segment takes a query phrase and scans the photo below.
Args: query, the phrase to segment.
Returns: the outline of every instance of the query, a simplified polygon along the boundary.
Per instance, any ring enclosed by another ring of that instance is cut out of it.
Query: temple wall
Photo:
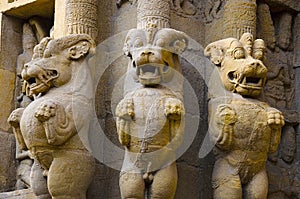
[[[229,0],[227,5],[221,0],[196,1],[188,0],[178,1],[172,0],[170,24],[171,28],[184,32],[203,48],[213,41],[227,37],[239,37],[243,33],[249,31],[258,37],[265,39],[269,48],[268,53],[270,66],[278,64],[278,60],[273,60],[272,55],[282,56],[286,61],[285,65],[292,81],[285,88],[285,99],[286,105],[282,109],[286,114],[288,119],[287,124],[295,129],[297,137],[297,150],[294,162],[300,162],[300,131],[298,118],[300,98],[300,62],[298,57],[300,50],[300,6],[293,1],[277,0],[253,1],[245,6],[241,3],[233,9],[234,19],[230,18],[230,3],[236,6],[236,0]],[[15,158],[15,141],[12,131],[6,121],[10,114],[18,105],[16,101],[20,91],[20,85],[16,76],[17,57],[22,53],[22,25],[28,22],[34,16],[40,17],[41,21],[46,21],[43,34],[50,35],[50,28],[54,25],[54,36],[59,37],[65,34],[66,30],[61,30],[55,27],[65,26],[65,21],[61,20],[54,22],[58,18],[65,18],[66,13],[61,10],[65,7],[60,5],[69,0],[23,0],[13,1],[1,0],[0,5],[0,58],[0,106],[0,153],[0,192],[15,191],[16,175],[16,169],[18,162]],[[203,76],[207,73],[200,74],[193,65],[181,57],[181,65],[183,69],[183,75],[189,83],[197,97],[197,104],[199,108],[199,124],[197,132],[186,152],[177,160],[178,170],[178,183],[175,198],[180,199],[184,198],[189,199],[212,198],[211,176],[214,163],[214,157],[211,150],[205,157],[199,158],[199,152],[208,130],[208,112],[207,107],[208,89]],[[127,69],[128,61],[126,55],[122,55],[110,63],[99,80],[95,94],[95,108],[99,122],[105,134],[113,144],[121,148],[116,133],[115,116],[112,109],[123,97],[123,90],[116,88]],[[118,34],[137,27],[137,3],[133,0],[123,0],[119,8],[114,1],[107,0],[105,1],[98,1],[97,22],[97,33],[94,37],[98,46]],[[101,199],[120,198],[119,183],[119,170],[111,168],[96,159],[96,172],[87,194],[88,199]],[[279,45],[280,20],[284,12],[291,14],[291,43],[285,48]],[[18,198],[18,194],[24,194],[23,198],[30,199],[34,196],[28,191],[17,191],[14,195],[6,193],[0,194],[0,198]],[[239,16],[239,9],[247,7],[252,13],[250,21],[247,15]],[[123,47],[119,40],[112,40],[112,46],[118,46]],[[42,34],[35,30],[37,39]],[[260,17],[269,17],[267,21]],[[267,32],[272,28],[274,32]],[[124,32],[121,38],[125,39]],[[187,51],[193,52],[194,48]],[[268,14],[262,13],[267,10]],[[41,9],[36,8],[42,5]]]

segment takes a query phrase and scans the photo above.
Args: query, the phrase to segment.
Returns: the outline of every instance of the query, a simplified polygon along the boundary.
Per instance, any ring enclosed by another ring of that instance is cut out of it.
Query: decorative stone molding
[[[138,1],[137,14],[137,28],[140,29],[146,29],[150,27],[156,27],[157,29],[164,28],[169,28],[170,26],[170,0],[140,0]]]
[[[65,3],[67,4],[66,9],[66,18],[67,34],[86,34],[90,35],[93,39],[96,39],[98,35],[97,22],[97,11],[98,9],[97,0],[69,0]]]

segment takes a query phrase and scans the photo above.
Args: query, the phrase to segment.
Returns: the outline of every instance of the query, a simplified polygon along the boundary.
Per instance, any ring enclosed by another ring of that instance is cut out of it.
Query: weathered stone
[[[4,193],[0,193],[0,198],[3,199],[37,199],[37,198],[32,191],[33,190],[27,189],[23,189],[25,190],[20,190],[9,192]]]
[[[142,3],[151,1],[123,0],[107,0],[96,1],[98,10],[96,16],[90,21],[86,21],[89,17],[81,15],[90,9],[78,13],[74,6],[66,6],[72,1],[58,0],[3,0],[0,5],[1,15],[1,38],[0,69],[16,73],[17,57],[22,51],[22,27],[24,23],[30,23],[39,42],[45,35],[49,36],[50,29],[54,22],[56,27],[52,33],[62,33],[68,26],[78,21],[71,16],[80,16],[89,24],[95,24],[95,18],[99,22],[93,27],[98,30],[97,43],[101,44],[108,39],[115,38],[116,34],[123,35],[121,39],[113,39],[106,47],[119,46],[118,51],[122,51],[124,41],[126,33],[122,32],[136,27],[138,2]],[[298,56],[299,18],[298,14],[300,5],[297,0],[258,0],[256,32],[257,38],[264,39],[268,48],[264,59],[270,76],[273,70],[277,75],[277,80],[283,79],[277,69],[286,64],[284,68],[288,78],[284,78],[288,84],[283,85],[280,91],[272,92],[276,97],[282,98],[284,102],[273,103],[278,106],[284,103],[287,108],[282,111],[286,124],[295,126],[298,142],[295,162],[300,159],[300,133],[298,112],[299,92],[299,60]],[[212,42],[228,36],[241,35],[235,32],[226,35],[229,31],[238,30],[249,25],[254,28],[254,22],[243,16],[253,16],[255,9],[250,10],[248,5],[253,4],[253,0],[200,0],[166,0],[171,8],[163,6],[165,16],[164,21],[166,26],[187,33],[193,40],[198,42],[199,48]],[[211,152],[205,159],[198,158],[198,153],[207,132],[208,121],[207,102],[207,91],[206,80],[211,73],[198,73],[197,68],[181,59],[180,64],[183,69],[183,75],[190,84],[198,99],[191,103],[193,107],[199,106],[200,114],[198,132],[188,150],[179,159],[178,173],[179,179],[175,198],[212,198],[211,176],[214,159]],[[114,110],[120,100],[125,84],[119,87],[118,83],[126,71],[128,63],[126,57],[122,56],[109,65],[98,84],[96,95],[96,110],[99,121],[107,137],[116,147],[120,147],[116,130]],[[118,183],[119,178],[118,171],[99,163],[96,168],[96,174],[87,194],[89,198],[120,198]],[[285,33],[281,27],[281,15],[287,12],[291,17],[284,23],[293,25],[291,32]],[[201,64],[203,52],[189,47],[184,53],[198,53],[195,59]],[[283,46],[284,35],[291,35],[292,39],[288,48]],[[15,101],[21,89],[15,82],[14,95],[10,98]],[[5,101],[2,109],[14,109],[13,101]],[[82,9],[90,0],[75,1]],[[147,10],[147,5],[143,4],[145,12],[140,13],[141,15],[151,13],[151,10]],[[285,174],[276,177],[276,181],[287,179]],[[7,119],[7,115],[0,114],[0,121]],[[258,47],[257,56],[261,56],[263,49]],[[186,114],[195,113],[185,106]],[[204,64],[200,70],[207,71],[208,67]],[[185,121],[186,128],[194,121]],[[157,3],[156,7],[159,7],[159,0],[150,0]],[[156,20],[160,14],[152,13]],[[244,2],[249,2],[244,6],[237,6]],[[7,123],[4,127],[0,125],[0,129],[7,129]],[[47,29],[42,27],[47,20]],[[102,60],[98,60],[97,71]],[[108,155],[113,156],[108,147]],[[231,7],[229,3],[238,3]],[[6,92],[1,98],[7,98]],[[281,165],[275,164],[276,170]],[[253,52],[257,48],[253,46]],[[15,175],[11,178],[15,181]],[[117,2],[120,7],[115,6]],[[224,8],[227,3],[226,12]],[[39,32],[40,28],[45,29]],[[92,3],[94,8],[96,3]],[[273,85],[271,80],[269,85]],[[249,11],[246,15],[242,14]],[[190,135],[188,131],[186,135]]]
[[[120,143],[125,147],[125,157],[120,179],[121,196],[124,198],[132,197],[137,198],[143,198],[147,195],[154,197],[174,198],[177,181],[177,173],[175,159],[175,151],[180,145],[182,139],[184,126],[184,110],[181,93],[182,82],[181,78],[177,73],[181,73],[181,68],[179,64],[178,55],[185,50],[187,42],[185,35],[181,32],[165,28],[158,30],[154,27],[147,31],[136,29],[130,30],[125,40],[125,54],[131,58],[132,70],[136,70],[137,80],[144,86],[126,94],[116,108],[117,124],[117,129]],[[178,87],[171,88],[160,86],[164,83],[173,82]],[[166,49],[163,53],[159,50],[159,47]]]
[[[57,38],[65,36],[69,34],[87,34],[91,36],[95,41],[98,35],[97,21],[97,17],[98,5],[96,0],[85,0],[81,1],[69,0],[56,0],[56,6],[55,19],[54,28],[54,32],[53,34],[54,38]],[[63,18],[65,20],[59,20]]]
[[[230,38],[217,41],[210,44],[205,48],[205,53],[218,68],[221,80],[226,90],[234,93],[223,96],[214,95],[209,101],[210,125],[210,134],[215,146],[216,160],[212,176],[212,183],[214,191],[214,199],[231,198],[267,198],[268,179],[265,167],[268,154],[274,153],[279,145],[281,133],[281,128],[284,124],[284,120],[281,112],[256,98],[261,94],[267,74],[267,69],[261,60],[264,58],[264,51],[260,50],[260,60],[256,58],[256,52],[253,52],[253,37],[246,32],[240,39]]]
[[[298,1],[292,0],[265,0],[265,2],[272,6],[272,8],[276,11],[291,10],[298,11],[299,13],[300,9],[300,5]]]
[[[125,39],[124,52],[130,59],[130,64],[129,73],[135,71],[135,75],[134,79],[126,79],[133,82],[135,78],[142,87],[133,89],[131,92],[128,91],[116,107],[116,123],[119,140],[121,144],[125,147],[125,154],[124,161],[120,177],[120,182],[121,198],[174,198],[177,184],[176,150],[180,145],[183,138],[184,124],[184,116],[185,112],[182,100],[182,91],[183,83],[181,75],[182,70],[179,64],[178,55],[182,53],[187,47],[187,38],[184,33],[167,28],[170,24],[170,0],[162,0],[157,2],[151,1],[139,1],[137,13],[138,29],[133,29],[129,31]],[[165,86],[162,84],[172,82],[174,88]]]
[[[3,192],[13,190],[16,180],[16,171],[15,150],[15,140],[13,135],[12,134],[0,131],[0,156],[2,159],[2,161],[0,161],[0,192]]]
[[[263,39],[266,43],[266,44],[270,49],[274,49],[275,47],[276,38],[275,37],[275,29],[270,11],[269,7],[267,4],[261,3],[262,4],[258,4],[257,11],[257,37]]]
[[[6,121],[12,109],[14,108],[13,101],[15,86],[15,77],[16,79],[15,73],[12,72],[7,70],[0,69],[0,85],[6,85],[1,87],[1,93],[3,93],[2,97],[0,99],[0,103],[2,107],[6,107],[0,110],[0,116],[1,114],[0,123],[0,129],[8,132],[9,126]]]
[[[199,191],[199,187],[193,185],[200,185],[203,183],[202,180],[203,179],[201,173],[197,167],[191,166],[183,162],[179,162],[181,163],[177,163],[178,167],[178,179],[180,179],[178,182],[178,186],[176,194],[175,199],[180,199],[184,198],[193,199],[197,199],[201,198],[200,192]]]
[[[91,100],[89,91],[93,90],[91,83],[91,75],[88,68],[87,60],[83,60],[88,54],[94,52],[95,44],[89,35],[83,34],[73,34],[75,35],[66,36],[59,39],[45,38],[35,47],[32,61],[26,64],[22,72],[22,78],[27,84],[28,96],[35,99],[26,108],[19,108],[12,112],[8,120],[12,127],[21,149],[29,150],[36,163],[40,164],[44,170],[44,176],[48,177],[47,181],[49,192],[53,198],[86,198],[86,192],[91,181],[94,171],[94,159],[87,149],[88,146],[85,139],[88,135],[90,109],[89,105]],[[31,181],[33,192],[38,196],[47,195],[39,186],[35,187]],[[41,169],[36,165],[32,171],[31,176],[41,176]],[[32,177],[33,181],[37,179]]]
[[[300,90],[298,89],[300,86],[300,14],[298,14],[295,19],[294,26],[294,40],[295,44],[294,51],[293,66],[295,69],[295,85],[294,85],[296,89],[295,88],[295,99],[294,106],[298,113],[300,112]],[[297,133],[297,151],[296,155],[298,160],[300,160],[300,128],[299,125],[296,131]]]
[[[33,16],[39,16],[43,17],[50,18],[53,16],[54,10],[54,1],[52,0],[25,0],[21,1],[15,0],[7,0],[1,2],[0,9],[1,12],[5,12],[10,15],[25,19],[30,17]]]
[[[222,35],[223,33],[223,38],[232,37],[239,38],[243,35],[241,34],[248,32],[254,35],[254,39],[255,38],[256,32],[256,0],[229,0],[228,2],[227,0],[224,9],[224,19],[222,27],[223,28]]]

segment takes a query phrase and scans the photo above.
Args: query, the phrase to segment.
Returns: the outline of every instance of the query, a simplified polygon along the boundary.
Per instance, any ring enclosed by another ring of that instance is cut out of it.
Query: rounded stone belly
[[[134,146],[140,145],[143,139],[147,139],[148,147],[159,148],[168,144],[170,140],[169,135],[169,126],[168,121],[164,113],[164,100],[158,96],[154,97],[152,96],[148,97],[144,96],[142,97],[138,97],[134,98],[134,108],[135,116],[134,120],[130,125],[130,130],[132,138],[131,139],[131,144]]]
[[[41,122],[37,120],[37,119],[34,115],[35,111],[35,107],[33,106],[28,106],[24,111],[23,115],[20,122],[20,128],[26,144],[29,149],[35,146],[47,146],[48,144],[44,128]]]
[[[262,108],[254,104],[243,104],[243,106],[235,106],[235,110],[237,114],[237,121],[234,126],[234,131],[235,149],[247,149],[251,151],[266,151],[269,145],[271,130],[267,123],[267,115],[266,111]]]

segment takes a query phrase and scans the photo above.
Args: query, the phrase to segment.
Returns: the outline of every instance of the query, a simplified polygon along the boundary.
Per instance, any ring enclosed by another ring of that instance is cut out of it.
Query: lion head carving
[[[18,141],[24,149],[28,149],[35,161],[46,171],[48,177],[47,182],[49,193],[54,198],[85,198],[86,192],[91,181],[94,171],[94,158],[88,150],[87,144],[82,136],[88,134],[89,124],[90,100],[92,97],[88,94],[78,95],[78,92],[87,88],[91,90],[88,77],[90,73],[88,66],[86,57],[93,53],[96,45],[89,35],[81,34],[73,34],[57,39],[45,38],[35,47],[33,58],[29,63],[25,64],[21,74],[26,84],[27,95],[36,99],[24,108],[19,108],[13,111],[7,121],[12,125],[14,133]],[[36,196],[40,196],[39,187],[34,185],[32,189]],[[39,169],[32,169],[32,176],[38,176]],[[33,177],[31,182],[39,183],[38,179]],[[73,179],[71,183],[69,179]],[[64,186],[68,184],[67,188]]]
[[[253,41],[253,36],[249,33],[245,33],[240,40],[233,38],[229,38],[217,41],[210,44],[205,48],[205,55],[210,57],[211,61],[218,66],[221,78],[222,81],[226,89],[232,92],[238,93],[243,96],[248,96],[255,97],[261,94],[264,84],[266,80],[267,70],[266,66],[262,62],[264,55],[265,46],[264,45],[263,40],[258,39],[258,40]]]
[[[27,93],[30,96],[46,93],[50,88],[54,87],[58,87],[62,86],[66,84],[71,81],[72,76],[72,72],[68,72],[76,69],[70,68],[73,62],[79,63],[83,61],[87,54],[92,54],[95,48],[95,44],[93,40],[88,35],[82,34],[76,35],[69,35],[65,37],[57,39],[45,38],[34,48],[34,52],[33,59],[29,63],[25,64],[21,74],[23,79],[25,80]]]
[[[142,30],[140,29],[133,29],[129,31],[125,40],[124,51],[127,56],[131,58],[131,63],[132,67],[136,70],[136,76],[140,83],[147,86],[159,84],[163,82],[167,82],[171,81],[175,71],[181,72],[178,55],[182,53],[186,49],[187,45],[187,36],[182,32],[171,29],[165,28],[156,31],[156,32]]]

